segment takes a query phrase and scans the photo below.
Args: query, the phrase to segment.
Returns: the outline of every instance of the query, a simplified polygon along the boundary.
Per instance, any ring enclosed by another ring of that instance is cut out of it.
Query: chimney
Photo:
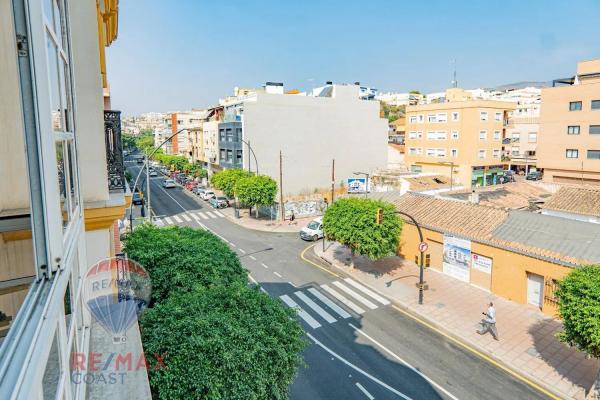
[[[271,94],[284,94],[284,88],[283,83],[277,82],[266,82],[265,87],[265,92]]]
[[[479,204],[479,193],[477,193],[474,189],[469,197],[469,201],[473,204]]]

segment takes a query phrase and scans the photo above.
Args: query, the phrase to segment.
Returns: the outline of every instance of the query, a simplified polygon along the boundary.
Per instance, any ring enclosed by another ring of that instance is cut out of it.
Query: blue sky
[[[359,82],[384,91],[405,91],[415,89],[428,92],[445,90],[452,78],[452,60],[456,59],[459,86],[467,88],[486,87],[526,80],[545,81],[574,74],[577,60],[600,58],[600,42],[597,29],[600,18],[600,0],[497,0],[475,1],[325,0],[317,1],[227,0],[122,0],[119,4],[119,36],[107,51],[113,106],[128,115],[149,111],[164,111],[204,107],[215,104],[219,98],[231,93],[234,86],[255,87],[267,81],[282,81],[287,89],[309,89],[330,80],[337,82]]]

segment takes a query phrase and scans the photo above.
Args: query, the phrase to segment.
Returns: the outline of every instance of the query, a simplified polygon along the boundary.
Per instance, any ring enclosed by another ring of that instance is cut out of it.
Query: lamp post
[[[256,175],[260,174],[259,173],[258,164],[256,156],[252,148],[248,142],[240,138],[240,141],[248,146],[249,149],[252,154],[255,161],[256,167]],[[249,166],[249,171],[250,169],[250,164]]]
[[[148,154],[146,156],[144,164],[140,169],[137,175],[133,185],[133,189],[134,193],[137,186],[138,182],[141,175],[145,170],[147,171],[149,159],[155,154],[155,152],[174,137],[183,131],[189,128],[182,128],[175,133],[170,136],[162,142]],[[129,206],[130,220],[130,231],[133,232],[133,202]],[[150,217],[150,222],[152,222],[151,215]],[[149,185],[148,187],[148,196],[149,194]]]
[[[361,172],[354,172],[354,175],[365,175],[366,177],[365,195],[365,199],[366,198],[368,197],[369,187],[369,173]]]

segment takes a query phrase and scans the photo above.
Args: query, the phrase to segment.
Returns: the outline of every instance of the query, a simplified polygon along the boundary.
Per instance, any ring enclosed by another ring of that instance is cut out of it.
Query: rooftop
[[[485,188],[480,188],[476,191],[479,195],[479,204],[495,207],[511,209],[518,209],[530,207],[530,201],[535,202],[539,202],[543,199],[548,198],[552,194],[541,186],[526,182],[512,182],[507,184],[490,186]],[[463,190],[442,194],[453,199],[465,200],[469,200],[471,194],[471,190]]]
[[[586,215],[590,215],[600,217],[600,187],[584,185],[580,186],[563,186],[542,205],[543,209]]]

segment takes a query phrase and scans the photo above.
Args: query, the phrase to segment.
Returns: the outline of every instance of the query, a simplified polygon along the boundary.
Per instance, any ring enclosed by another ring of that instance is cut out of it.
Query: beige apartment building
[[[540,135],[537,153],[539,167],[544,169],[544,181],[550,182],[600,184],[600,59],[578,62],[576,75],[570,78],[553,80],[553,87],[542,89],[542,107],[540,117]]]
[[[503,161],[507,165],[507,169],[526,174],[537,166],[537,149],[539,129],[539,117],[525,117],[518,116],[510,118],[506,129],[505,138],[503,139],[504,149]]]
[[[471,94],[459,88],[451,88],[446,91],[445,102],[411,106],[407,106],[405,163],[412,172],[431,172],[451,177],[454,185],[460,185],[466,187],[485,186],[500,183],[500,178],[503,174],[502,153],[503,147],[502,143],[505,133],[509,112],[515,108],[514,103],[489,100],[474,100]]]
[[[204,146],[203,123],[198,127],[190,128],[188,131],[188,140],[190,145],[191,159],[192,163],[201,162],[201,163],[206,162],[204,152]]]

